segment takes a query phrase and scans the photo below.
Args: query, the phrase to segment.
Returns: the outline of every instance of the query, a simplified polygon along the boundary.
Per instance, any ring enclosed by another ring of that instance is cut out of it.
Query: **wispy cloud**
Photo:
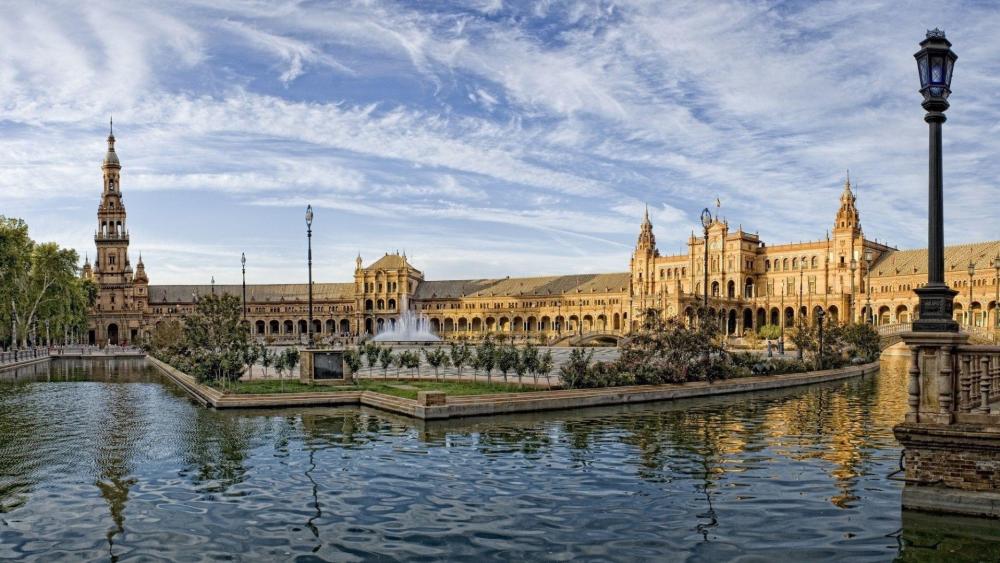
[[[945,136],[948,242],[995,238],[990,219],[999,212],[994,183],[1000,172],[1000,102],[994,94],[1000,84],[1000,10],[985,3],[959,2],[934,9],[939,21],[924,23],[931,2],[919,2],[903,11],[893,2],[626,1],[413,3],[379,0],[351,3],[192,1],[165,4],[138,3],[120,11],[94,4],[13,3],[0,18],[0,213],[25,216],[37,235],[89,250],[107,117],[114,112],[133,244],[141,247],[154,282],[181,282],[214,269],[227,254],[251,244],[270,281],[282,281],[295,263],[286,250],[299,244],[300,207],[309,201],[323,212],[330,263],[322,266],[323,275],[349,277],[353,253],[408,248],[432,278],[625,269],[644,205],[648,203],[660,244],[668,253],[682,247],[702,208],[721,198],[723,215],[771,243],[822,237],[831,223],[847,167],[861,186],[859,201],[865,233],[904,247],[924,245],[926,139],[912,56],[926,26],[946,28],[960,56]]]

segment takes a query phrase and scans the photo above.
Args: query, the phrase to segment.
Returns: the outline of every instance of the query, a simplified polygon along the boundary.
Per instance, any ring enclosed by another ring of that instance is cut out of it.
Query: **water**
[[[383,330],[373,337],[373,341],[400,342],[436,342],[441,340],[431,329],[429,318],[424,314],[419,314],[409,310],[404,310],[394,324],[389,323]]]
[[[201,409],[139,362],[59,362],[0,380],[0,558],[50,561],[181,560],[570,560],[801,561],[805,560],[916,561],[996,560],[1000,555],[1000,530],[996,522],[900,513],[900,484],[885,477],[898,467],[899,451],[890,429],[905,413],[905,372],[892,368],[875,377],[784,391],[719,399],[425,423],[362,408],[225,411]]]

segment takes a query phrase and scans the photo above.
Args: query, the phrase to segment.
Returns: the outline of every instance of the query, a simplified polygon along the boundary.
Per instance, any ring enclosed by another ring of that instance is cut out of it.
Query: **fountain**
[[[390,323],[371,340],[378,342],[438,342],[442,340],[430,330],[430,319],[424,314],[418,314],[408,309],[403,311],[394,325]]]

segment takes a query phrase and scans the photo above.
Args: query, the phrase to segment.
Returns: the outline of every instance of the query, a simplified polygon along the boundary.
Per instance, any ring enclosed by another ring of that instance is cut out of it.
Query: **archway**
[[[887,306],[881,306],[878,311],[878,325],[885,325],[891,323],[890,314],[890,308]]]
[[[839,324],[839,311],[838,307],[834,305],[829,307],[828,314],[828,319],[829,323],[835,324]]]
[[[294,330],[294,325],[293,321],[289,320],[285,320],[284,323],[284,329],[283,333],[287,335],[293,334]]]
[[[119,328],[117,324],[112,323],[108,325],[107,329],[108,345],[119,345]]]
[[[346,335],[351,332],[349,320],[343,318],[340,322],[340,334]]]
[[[88,344],[92,346],[96,346],[96,331],[92,329],[88,331]]]
[[[365,321],[365,333],[368,334],[373,334],[373,320],[370,318],[366,318]]]
[[[301,319],[298,322],[298,334],[304,334],[309,331],[308,330],[308,325],[306,321]]]
[[[753,311],[748,308],[743,310],[743,331],[753,330]]]
[[[778,308],[771,308],[770,315],[770,319],[769,324],[776,326],[780,325],[780,312]]]
[[[907,305],[899,305],[896,309],[895,314],[896,318],[896,322],[901,323],[906,323],[911,321]]]
[[[737,330],[737,315],[736,310],[730,310],[728,316],[727,335],[732,335],[736,334]]]
[[[734,281],[730,280],[727,285],[727,297],[731,299],[736,298],[736,285]]]
[[[264,320],[258,320],[255,324],[255,331],[257,335],[264,335],[266,327]]]
[[[279,321],[275,320],[271,320],[269,324],[269,334],[278,334],[280,331],[280,325]]]

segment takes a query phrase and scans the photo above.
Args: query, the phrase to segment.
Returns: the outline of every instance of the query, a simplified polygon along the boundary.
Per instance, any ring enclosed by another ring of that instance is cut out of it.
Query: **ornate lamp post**
[[[243,318],[245,322],[247,318],[246,293],[246,287],[245,276],[246,270],[245,266],[246,264],[246,260],[245,253],[241,253],[242,279],[242,292]]]
[[[957,57],[943,31],[935,29],[927,32],[926,37],[920,44],[921,50],[914,55],[917,62],[922,94],[924,98],[922,106],[926,111],[925,120],[929,125],[929,206],[928,281],[926,285],[915,290],[919,298],[920,318],[913,323],[913,330],[927,332],[958,332],[957,322],[952,318],[954,299],[957,292],[946,285],[944,275],[942,136],[942,125],[946,119],[944,112],[949,108],[949,98],[953,67]]]
[[[874,326],[874,317],[871,304],[871,284],[870,277],[873,260],[873,252],[869,249],[865,249],[864,257],[866,264],[866,306],[867,312],[866,317],[866,321],[870,324]]]
[[[970,260],[967,271],[969,276],[969,299],[967,315],[967,326],[973,326],[973,312],[972,308],[973,298],[973,279],[975,274],[976,264],[975,262]]]
[[[996,296],[994,308],[995,327],[1000,328],[1000,252],[991,261],[991,265],[995,270],[995,280]]]
[[[800,271],[799,298],[798,306],[798,310],[797,314],[801,316],[802,312],[803,303],[804,277],[804,272],[806,267],[806,263],[803,256],[803,258],[800,263],[799,271]],[[802,320],[800,317],[800,321]]]
[[[703,227],[704,237],[703,285],[703,307],[706,313],[708,309],[708,263],[709,265],[708,252],[709,230],[713,222],[711,213],[707,207],[701,212],[701,222]]]
[[[311,229],[313,218],[313,212],[310,204],[308,205],[305,215],[305,219],[307,227],[308,255],[308,325],[307,330],[308,338],[307,345],[309,349],[314,348],[315,345],[313,333],[313,298],[312,275]]]

